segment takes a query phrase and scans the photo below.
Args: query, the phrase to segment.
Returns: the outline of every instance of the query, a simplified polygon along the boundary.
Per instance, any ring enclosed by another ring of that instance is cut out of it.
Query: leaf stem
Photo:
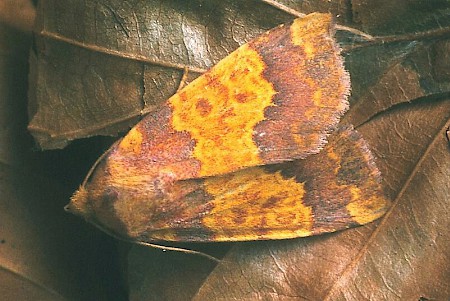
[[[446,36],[446,35],[450,36],[450,27],[444,27],[436,29],[421,32],[417,32],[400,35],[373,36],[355,28],[350,27],[342,25],[336,25],[336,30],[346,31],[359,36],[365,39],[365,41],[348,47],[344,47],[343,51],[346,52],[359,48],[371,46],[379,44],[383,44],[407,41],[411,41],[437,38]],[[274,0],[261,0],[262,2],[267,4],[278,9],[296,17],[303,18],[306,14],[302,13],[283,4],[279,3]]]
[[[100,46],[86,43],[82,42],[51,32],[45,30],[41,30],[38,34],[45,38],[62,42],[76,46],[82,48],[96,52],[102,53],[113,56],[129,59],[136,61],[147,63],[154,65],[182,70],[188,68],[190,72],[203,73],[207,71],[206,69],[199,68],[192,66],[186,66],[186,65],[173,62],[158,60],[160,59],[153,59],[146,56],[142,55],[115,50]]]
[[[443,27],[441,28],[435,29],[421,32],[404,34],[402,35],[374,36],[372,40],[366,41],[355,45],[344,47],[342,51],[346,52],[360,48],[367,47],[379,44],[381,45],[391,43],[412,41],[437,39],[438,38],[448,36],[450,37],[450,27]]]

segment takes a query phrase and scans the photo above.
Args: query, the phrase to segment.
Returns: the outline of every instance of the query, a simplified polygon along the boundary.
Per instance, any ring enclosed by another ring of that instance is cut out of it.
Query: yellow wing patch
[[[377,219],[384,215],[387,207],[386,199],[378,196],[374,196],[367,198],[363,197],[359,188],[351,187],[352,200],[346,207],[349,213],[352,217],[354,221],[362,225],[368,223]]]
[[[259,167],[255,167],[221,177],[207,178],[204,183],[205,190],[216,198],[213,200],[214,208],[202,220],[203,225],[215,232],[214,239],[219,241],[267,239],[274,238],[279,239],[306,236],[310,236],[313,223],[313,213],[311,207],[303,205],[302,201],[305,191],[304,185],[293,179],[284,179],[280,172],[270,173]]]
[[[131,129],[127,135],[123,138],[119,145],[120,148],[125,151],[132,152],[136,154],[139,154],[142,144],[143,140],[143,136],[137,127]]]
[[[201,162],[200,176],[207,176],[227,173],[248,166],[254,166],[262,163],[258,155],[258,148],[253,140],[253,131],[256,124],[264,119],[264,109],[272,104],[272,97],[275,92],[271,83],[264,79],[262,75],[265,65],[256,51],[244,45],[220,62],[207,73],[194,81],[180,92],[168,99],[173,111],[172,125],[175,130],[189,132],[192,138],[197,142],[192,155]]]
[[[384,214],[390,202],[384,198],[378,170],[366,142],[350,127],[343,127],[330,136],[330,143],[326,144],[327,137],[335,128],[342,114],[347,110],[350,82],[336,43],[333,38],[333,26],[330,15],[312,14],[288,26],[278,27],[242,46],[148,115],[97,162],[78,193],[72,198],[69,209],[116,235],[137,241],[152,242],[157,240],[180,241],[234,241],[295,238],[334,231],[369,222]]]

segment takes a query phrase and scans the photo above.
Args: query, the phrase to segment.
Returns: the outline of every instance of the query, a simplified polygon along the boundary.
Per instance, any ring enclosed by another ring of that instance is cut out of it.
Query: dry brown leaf
[[[152,110],[156,104],[165,100],[176,91],[183,72],[183,67],[188,67],[192,76],[197,75],[213,65],[228,53],[258,34],[287,20],[286,16],[276,9],[262,10],[263,3],[220,1],[141,1],[136,5],[121,1],[77,1],[65,2],[48,0],[39,2],[39,12],[35,31],[36,49],[31,58],[32,67],[30,89],[30,120],[29,129],[42,149],[63,148],[70,140],[97,135],[115,135],[135,124],[144,112]]]
[[[62,210],[73,188],[62,189],[61,184],[71,176],[53,177],[45,177],[60,167],[67,174],[68,164],[60,159],[64,157],[50,154],[40,154],[32,151],[33,142],[26,130],[27,119],[26,108],[26,94],[28,70],[28,51],[31,44],[31,36],[8,25],[0,24],[0,299],[6,301],[31,300],[111,300],[107,292],[108,285],[104,280],[114,280],[114,277],[105,277],[106,273],[98,272],[105,268],[98,263],[105,262],[105,267],[114,251],[112,243],[106,244],[109,240],[100,239],[99,233],[92,232]],[[120,285],[114,284],[114,296],[120,296]],[[102,254],[101,243],[105,244],[106,255]],[[6,22],[4,16],[5,10],[0,16],[2,22]],[[8,19],[16,19],[20,16],[12,15]]]
[[[213,270],[216,264],[212,261],[200,256],[186,256],[186,254],[181,252],[162,252],[158,249],[153,249],[141,246],[134,246],[128,254],[128,280],[131,289],[129,296],[129,301],[152,300],[189,300],[196,294],[198,289],[211,271]]]
[[[415,300],[420,298],[447,300],[450,296],[450,239],[447,229],[450,225],[448,209],[450,198],[450,150],[443,134],[450,123],[450,44],[448,40],[450,30],[449,9],[443,0],[430,7],[427,1],[397,1],[376,5],[371,1],[287,1],[275,1],[306,13],[330,10],[339,16],[337,21],[380,35],[389,35],[387,42],[399,37],[400,42],[361,47],[341,31],[338,36],[346,52],[346,65],[352,76],[352,107],[342,122],[354,123],[371,146],[383,175],[387,192],[394,201],[393,209],[381,220],[368,226],[312,238],[278,241],[239,243],[234,245],[208,244],[209,253],[227,252],[217,267],[206,259],[192,255],[133,247],[128,256],[128,283],[131,300]],[[30,129],[42,148],[62,147],[71,140],[93,135],[118,133],[135,123],[141,114],[169,96],[176,90],[184,65],[199,72],[211,66],[230,51],[262,31],[293,18],[261,1],[141,1],[131,6],[129,2],[74,2],[42,1],[37,34],[37,47],[34,59]],[[187,246],[205,251],[202,245]]]
[[[371,143],[376,154],[382,155],[378,165],[385,175],[385,181],[395,199],[392,210],[380,222],[330,235],[308,239],[277,242],[252,243],[247,245],[237,245],[232,249],[204,283],[195,300],[250,300],[254,299],[279,300],[418,300],[421,296],[436,300],[446,300],[449,296],[450,238],[447,229],[450,223],[448,211],[450,196],[449,178],[450,154],[443,132],[450,122],[450,101],[444,100],[399,109],[377,118],[358,129]],[[434,121],[429,120],[428,116],[434,116]]]
[[[36,15],[36,11],[34,6],[31,0],[2,0],[0,3],[0,22],[8,25],[19,30],[29,33],[32,29]]]
[[[1,97],[0,102],[0,139],[3,145],[0,145],[0,162],[18,165],[22,164],[27,151],[32,145],[29,140],[18,139],[16,135],[24,136],[28,135],[25,125],[27,121],[26,116],[23,112],[26,112],[26,82],[28,69],[26,60],[29,44],[29,37],[16,30],[0,24],[0,93]]]
[[[443,133],[450,122],[449,79],[441,66],[448,66],[447,44],[442,39],[429,41],[415,40],[356,49],[348,48],[347,64],[352,76],[352,108],[343,121],[359,125],[358,129],[368,141],[378,159],[378,165],[382,171],[387,192],[395,201],[392,211],[381,220],[368,226],[323,236],[297,240],[241,243],[235,245],[212,272],[203,269],[190,273],[188,269],[179,270],[180,275],[189,275],[190,282],[182,282],[176,278],[164,287],[164,280],[156,279],[143,271],[140,279],[146,275],[146,282],[159,283],[158,290],[168,300],[178,300],[183,292],[193,292],[192,283],[203,282],[193,300],[418,300],[422,297],[432,300],[445,300],[449,298],[450,292],[447,285],[450,281],[449,236],[445,229],[450,225],[449,216],[445,209],[450,199],[449,183],[450,153]],[[129,257],[138,262],[152,262],[152,258],[143,252],[138,259],[132,252]],[[137,293],[143,288],[130,282],[130,291]],[[190,255],[184,254],[184,259],[190,261]],[[154,296],[144,300],[156,300]],[[166,294],[175,291],[179,294]],[[384,17],[380,12],[379,19]]]

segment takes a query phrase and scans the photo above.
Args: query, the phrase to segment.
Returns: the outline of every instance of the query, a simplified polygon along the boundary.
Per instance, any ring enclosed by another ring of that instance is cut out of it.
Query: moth
[[[111,147],[96,163],[77,192],[73,196],[67,209],[112,234],[130,240],[147,243],[158,241],[193,241],[198,242],[284,239],[309,236],[343,229],[368,223],[382,216],[389,206],[380,183],[380,175],[368,146],[361,136],[350,125],[337,125],[349,106],[347,99],[350,92],[350,78],[344,66],[339,47],[334,38],[335,27],[331,15],[314,13],[285,25],[274,28],[235,50],[207,72],[179,91],[147,116]]]

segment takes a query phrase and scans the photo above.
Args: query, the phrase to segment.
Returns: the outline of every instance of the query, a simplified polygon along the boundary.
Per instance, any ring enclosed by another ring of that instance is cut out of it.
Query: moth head
[[[83,183],[71,198],[70,203],[66,205],[65,210],[74,214],[81,216],[87,221],[95,225],[101,229],[115,236],[122,236],[126,235],[126,229],[123,224],[114,213],[115,204],[120,198],[121,193],[108,185],[111,176],[108,176],[106,163],[103,158],[97,162],[93,167]]]
[[[114,145],[110,150],[95,163],[82,185],[73,195],[69,204],[65,207],[66,211],[83,217],[89,222],[106,232],[116,237],[129,238],[137,237],[149,227],[151,227],[155,214],[155,210],[160,207],[159,203],[164,201],[164,192],[168,187],[160,183],[167,183],[167,179],[161,180],[159,175],[146,173],[127,158],[119,154],[117,149]]]

